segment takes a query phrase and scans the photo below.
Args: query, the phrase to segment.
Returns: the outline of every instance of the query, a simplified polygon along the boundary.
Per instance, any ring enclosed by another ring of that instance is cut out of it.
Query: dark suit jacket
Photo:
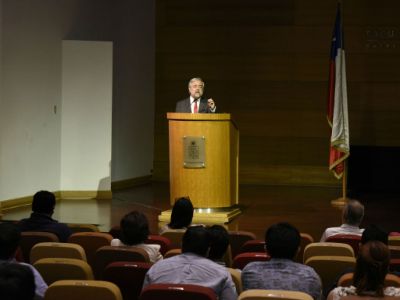
[[[191,108],[190,97],[187,98],[177,102],[176,107],[176,112],[185,113],[191,113]],[[200,104],[198,110],[199,113],[213,113],[209,110],[208,106],[207,99],[203,98],[200,99]]]

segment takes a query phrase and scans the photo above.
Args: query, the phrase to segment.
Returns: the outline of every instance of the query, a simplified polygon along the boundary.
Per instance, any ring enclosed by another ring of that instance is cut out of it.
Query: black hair
[[[52,214],[54,210],[56,199],[54,194],[48,191],[43,191],[43,190],[38,192],[33,196],[32,209],[33,212],[48,214]]]
[[[171,217],[170,222],[168,225],[170,228],[175,229],[187,228],[191,223],[192,222],[193,214],[194,209],[192,203],[189,198],[190,197],[181,197],[176,200],[172,209]]]
[[[35,295],[35,285],[34,276],[33,272],[28,266],[17,263],[0,263],[0,294],[2,300],[30,300],[34,299]]]
[[[205,257],[209,248],[210,240],[208,231],[205,227],[201,226],[190,226],[185,232],[182,239],[182,253],[186,253],[189,252],[197,254]]]
[[[148,238],[149,232],[149,228],[148,221],[145,215],[138,211],[132,211],[123,217],[120,222],[121,232],[121,241],[126,245],[134,245],[142,243]]]
[[[214,225],[210,227],[209,226],[208,230],[210,238],[210,247],[208,255],[208,258],[212,260],[217,260],[222,259],[228,248],[229,244],[229,235],[227,231],[223,226],[219,225]]]
[[[370,241],[374,241],[373,240],[382,242],[386,245],[388,245],[388,233],[383,230],[376,225],[372,224],[371,224],[363,231],[361,239],[361,244],[363,245]]]
[[[292,259],[296,256],[300,243],[301,239],[299,231],[295,227],[288,223],[283,222],[272,225],[266,232],[265,237],[266,249],[269,255],[273,258],[279,258]]]
[[[21,238],[21,234],[20,230],[17,226],[17,225],[10,223],[0,223],[0,260],[7,260],[13,257],[19,245],[20,240]]]

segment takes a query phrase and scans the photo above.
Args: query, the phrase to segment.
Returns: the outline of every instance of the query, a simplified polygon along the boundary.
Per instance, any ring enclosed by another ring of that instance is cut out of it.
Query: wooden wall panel
[[[336,12],[336,0],[268,0],[235,0],[203,1],[157,0],[156,63],[156,106],[154,179],[159,180],[168,180],[168,133],[166,112],[174,110],[176,101],[187,97],[187,83],[190,78],[200,76],[206,81],[205,94],[215,99],[219,109],[232,114],[240,130],[240,183],[256,184],[340,186],[339,182],[329,173],[327,165],[329,140],[329,129],[325,117],[326,105],[328,69],[331,36]],[[351,143],[355,145],[400,146],[400,83],[400,19],[398,15],[400,0],[384,0],[378,3],[371,0],[350,0],[344,2],[343,7],[347,69]]]

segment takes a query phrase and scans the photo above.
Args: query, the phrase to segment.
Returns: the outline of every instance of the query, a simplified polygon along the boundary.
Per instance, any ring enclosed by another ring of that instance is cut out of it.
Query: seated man
[[[9,223],[0,223],[0,264],[6,264],[6,266],[9,264],[18,264],[23,265],[28,267],[32,270],[34,278],[36,288],[35,289],[36,299],[43,299],[45,293],[47,289],[47,285],[39,273],[32,265],[24,263],[18,263],[15,259],[15,255],[18,248],[21,236],[20,232],[17,226],[13,224]],[[1,295],[0,293],[0,299],[3,299]]]
[[[321,299],[322,288],[320,279],[317,273],[312,268],[305,265],[294,262],[293,260],[300,248],[300,242],[301,240],[299,231],[294,227],[287,223],[279,223],[271,226],[266,232],[265,239],[267,252],[272,258],[268,261],[252,262],[246,265],[242,272],[242,278],[243,290],[254,289],[272,289],[296,291],[304,292],[310,295],[315,299]]]
[[[71,230],[66,224],[60,223],[52,218],[56,202],[54,194],[50,192],[46,191],[39,191],[34,195],[32,205],[32,212],[30,218],[22,219],[18,224],[19,228],[23,231],[37,231],[50,232],[56,234],[61,242],[67,242],[68,238],[71,234]]]
[[[228,249],[230,243],[229,240],[229,235],[227,230],[221,225],[213,225],[207,229],[209,233],[210,239],[210,246],[208,254],[208,258],[220,265],[226,266],[226,261],[225,263],[224,257]]]
[[[145,277],[143,288],[150,284],[161,283],[186,284],[193,284],[208,287],[213,289],[220,300],[237,300],[237,295],[236,290],[230,274],[225,267],[221,266],[206,258],[209,247],[209,237],[207,229],[202,226],[194,226],[188,228],[183,237],[182,242],[182,254],[162,260],[156,263],[150,268]]]
[[[12,263],[0,263],[0,294],[2,300],[33,300],[35,296],[35,285],[34,278],[32,270],[28,267],[20,264]]]
[[[359,201],[355,200],[350,200],[343,209],[342,216],[342,222],[343,224],[339,227],[331,227],[326,229],[321,238],[320,242],[325,242],[328,237],[339,234],[346,234],[357,235],[361,236],[363,231],[364,230],[359,228],[360,225],[364,216],[364,207]]]

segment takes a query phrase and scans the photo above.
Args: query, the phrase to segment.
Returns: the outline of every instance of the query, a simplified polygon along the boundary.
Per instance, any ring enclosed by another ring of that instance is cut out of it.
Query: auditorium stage
[[[302,232],[306,232],[312,235],[318,241],[324,229],[329,226],[336,226],[341,224],[341,210],[331,205],[330,201],[339,197],[341,193],[341,189],[321,187],[262,186],[246,185],[241,185],[239,191],[242,214],[226,225],[229,230],[244,230],[254,232],[258,238],[262,239],[266,228],[271,224],[282,221],[290,222]],[[169,198],[169,185],[165,183],[153,183],[125,190],[113,191],[113,200],[61,200],[57,205],[54,218],[67,223],[85,223],[98,224],[101,231],[108,231],[111,226],[118,224],[121,217],[131,210],[139,210],[146,214],[150,223],[150,229],[152,233],[157,233],[159,227],[158,216],[162,211],[170,209]],[[387,231],[400,231],[399,213],[400,201],[399,196],[381,194],[360,194],[358,198],[365,206],[366,213],[363,226],[373,223],[379,225]],[[31,207],[22,207],[4,212],[3,220],[16,220],[29,216]]]

